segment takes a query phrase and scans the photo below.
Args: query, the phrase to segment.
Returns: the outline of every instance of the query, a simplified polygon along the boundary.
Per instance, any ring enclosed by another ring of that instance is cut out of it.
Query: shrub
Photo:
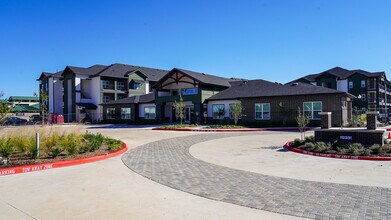
[[[53,158],[55,158],[63,152],[63,148],[60,146],[55,146],[51,148],[50,151],[51,154]]]
[[[13,142],[9,139],[0,139],[0,156],[4,158],[9,159],[12,155],[14,153],[14,149],[12,143]]]
[[[122,145],[121,141],[114,139],[108,138],[107,137],[105,141],[108,146],[108,150],[111,151],[120,149]]]
[[[365,156],[369,156],[371,154],[371,150],[367,148],[364,148],[361,153],[361,155]]]
[[[312,135],[310,136],[305,137],[305,142],[314,142],[314,136]]]
[[[75,134],[68,134],[63,137],[61,144],[63,149],[65,149],[70,155],[74,155],[78,153],[78,146],[80,145],[81,141],[79,136]]]
[[[44,140],[44,144],[45,148],[49,150],[50,151],[56,146],[59,140],[59,135],[57,133],[53,133],[53,134],[45,138],[47,139]]]
[[[354,143],[356,144],[351,144],[349,147],[348,152],[353,155],[359,155],[360,153],[361,148],[362,148],[361,144]]]
[[[349,145],[345,143],[340,141],[335,141],[332,145],[331,149],[333,150],[340,151],[342,149],[346,148],[346,147]],[[338,150],[339,148],[340,150]]]
[[[314,143],[308,142],[309,143],[305,143],[305,147],[308,149],[313,149],[315,147]]]
[[[376,155],[381,153],[382,149],[382,148],[379,144],[375,144],[371,146],[370,149],[372,152],[372,153]]]
[[[293,143],[294,147],[295,145],[296,147],[301,145],[302,143],[302,142],[299,138],[295,138]]]
[[[314,145],[314,151],[319,152],[324,151],[326,149],[325,145],[327,145],[323,142],[316,142]]]
[[[90,147],[89,151],[93,152],[99,149],[102,145],[105,139],[105,138],[102,134],[98,133],[99,134],[93,135],[90,145]]]
[[[28,153],[29,157],[33,159],[37,159],[37,150],[35,145],[30,145],[28,149]]]
[[[12,143],[14,147],[14,148],[23,153],[27,152],[28,148],[29,150],[30,142],[28,137],[17,136],[12,138]]]

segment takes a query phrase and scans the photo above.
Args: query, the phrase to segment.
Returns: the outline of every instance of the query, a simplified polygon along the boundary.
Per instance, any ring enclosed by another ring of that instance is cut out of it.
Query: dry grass
[[[0,137],[6,138],[23,137],[35,137],[35,134],[38,133],[40,134],[40,138],[46,138],[52,135],[52,134],[65,135],[72,134],[76,134],[78,135],[84,133],[85,131],[84,127],[80,125],[74,125],[70,126],[27,126],[13,127],[5,128],[0,130]]]

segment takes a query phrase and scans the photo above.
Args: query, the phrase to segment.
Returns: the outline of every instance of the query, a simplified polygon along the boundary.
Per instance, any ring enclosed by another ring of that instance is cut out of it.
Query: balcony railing
[[[372,97],[368,97],[367,101],[368,99],[368,103],[376,103],[376,98]]]
[[[107,85],[103,85],[103,89],[112,90],[114,90],[114,85],[113,84],[109,84]]]

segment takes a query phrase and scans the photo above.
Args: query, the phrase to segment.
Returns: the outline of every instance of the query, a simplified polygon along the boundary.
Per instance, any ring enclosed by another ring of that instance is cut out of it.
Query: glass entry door
[[[194,106],[186,106],[185,109],[185,122],[187,123],[191,123],[193,115],[194,115]]]

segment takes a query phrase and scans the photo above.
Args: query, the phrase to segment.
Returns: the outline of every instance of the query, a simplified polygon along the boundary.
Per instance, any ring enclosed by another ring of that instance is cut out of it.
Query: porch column
[[[367,112],[367,130],[376,130],[377,128],[377,121],[376,116],[377,118],[377,112],[375,111],[370,111],[372,112]]]
[[[331,128],[331,114],[333,113],[329,112],[320,112],[319,115],[320,115],[321,123],[321,128],[323,129],[327,129]]]

